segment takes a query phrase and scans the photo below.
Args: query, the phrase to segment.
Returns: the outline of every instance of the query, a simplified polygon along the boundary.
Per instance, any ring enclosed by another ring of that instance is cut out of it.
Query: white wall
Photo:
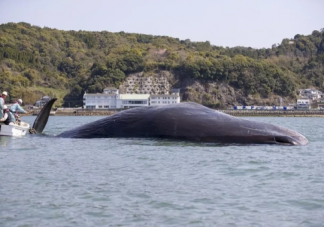
[[[173,104],[180,103],[180,97],[178,96],[179,97],[171,96],[167,96],[163,95],[165,96],[155,96],[150,98],[150,105],[153,106],[164,105],[168,105]]]
[[[84,108],[91,107],[94,109],[104,109],[132,107],[142,106],[146,106],[153,105],[151,106],[166,105],[180,103],[180,96],[178,95],[168,95],[154,96],[154,98],[148,97],[147,99],[143,99],[143,97],[136,97],[136,95],[133,96],[129,94],[125,95],[119,94],[118,93],[114,96],[108,96],[100,94],[96,95],[92,94],[85,94],[83,98],[85,99],[84,102],[85,103]],[[134,104],[129,102],[133,102],[136,101],[140,101],[144,103],[138,103]]]

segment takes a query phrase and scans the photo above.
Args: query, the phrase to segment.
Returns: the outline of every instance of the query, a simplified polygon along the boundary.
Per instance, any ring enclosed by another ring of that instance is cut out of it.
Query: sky
[[[11,22],[25,22],[42,27],[48,27],[63,30],[73,30],[100,31],[136,33],[169,36],[183,40],[188,39],[192,41],[208,41],[213,45],[227,47],[242,46],[256,48],[269,48],[274,44],[278,44],[285,38],[293,38],[296,34],[309,35],[312,31],[324,28],[324,0],[192,0],[0,0],[0,24]]]

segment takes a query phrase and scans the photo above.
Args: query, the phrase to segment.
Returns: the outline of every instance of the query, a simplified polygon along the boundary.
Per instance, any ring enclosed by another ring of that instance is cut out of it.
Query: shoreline
[[[232,116],[243,117],[324,117],[324,110],[286,110],[285,111],[281,110],[216,110],[218,111]],[[123,110],[65,110],[61,111],[51,111],[51,116],[109,116],[121,111]],[[38,112],[32,112],[29,114],[23,114],[20,116],[29,116],[33,115],[36,116]]]
[[[218,110],[221,112],[234,116],[258,117],[308,117],[324,117],[324,111],[314,110]]]

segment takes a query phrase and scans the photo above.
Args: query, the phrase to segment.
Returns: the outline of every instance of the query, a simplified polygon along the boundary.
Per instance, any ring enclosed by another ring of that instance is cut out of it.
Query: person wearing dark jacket
[[[12,116],[9,111],[9,109],[6,104],[5,106],[4,104],[3,109],[3,116],[0,120],[0,122],[2,122],[7,125],[12,124],[10,125],[14,124],[12,117]]]

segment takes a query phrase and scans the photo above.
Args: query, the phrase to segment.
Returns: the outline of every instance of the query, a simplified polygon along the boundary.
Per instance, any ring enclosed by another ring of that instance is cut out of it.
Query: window
[[[128,101],[129,104],[147,104],[147,101]]]

